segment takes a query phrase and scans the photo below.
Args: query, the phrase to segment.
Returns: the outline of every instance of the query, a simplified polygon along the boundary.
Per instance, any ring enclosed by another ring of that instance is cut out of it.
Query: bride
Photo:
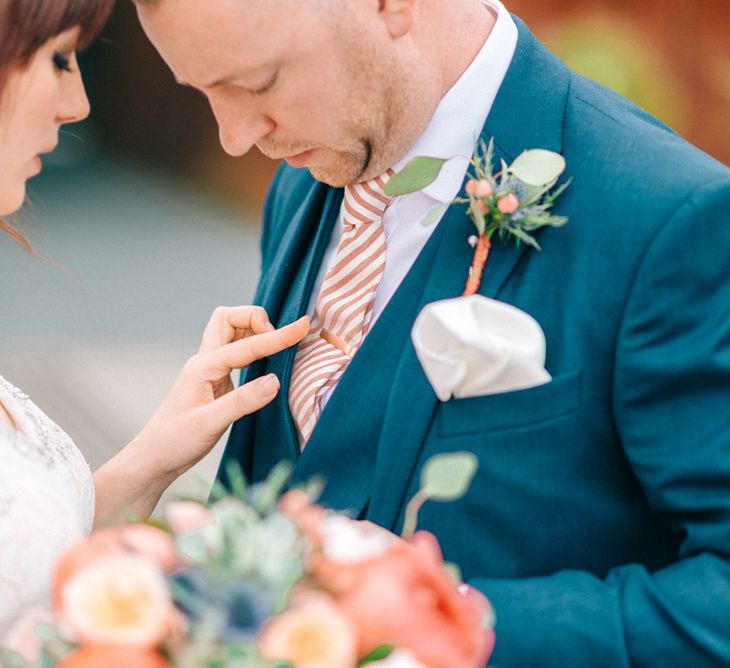
[[[298,343],[309,331],[306,318],[276,331],[263,310],[255,307],[217,308],[205,330],[199,352],[187,362],[166,399],[139,435],[93,475],[72,441],[21,392],[0,376],[0,644],[24,608],[47,600],[54,563],[66,548],[96,526],[106,526],[127,516],[147,517],[171,482],[207,454],[231,422],[269,403],[279,390],[279,381],[272,374],[235,389],[230,380],[231,371]],[[84,119],[90,110],[75,57],[76,49],[84,47],[104,24],[114,0],[0,0],[0,237],[7,235],[30,251],[30,243],[5,220],[24,204],[26,180],[42,171],[41,155],[54,150],[60,126]],[[5,283],[1,290],[12,290],[12,284]]]

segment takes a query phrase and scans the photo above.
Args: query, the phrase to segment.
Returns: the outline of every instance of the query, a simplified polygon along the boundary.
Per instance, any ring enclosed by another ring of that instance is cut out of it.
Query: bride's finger
[[[274,330],[267,313],[262,307],[254,306],[241,306],[239,307],[220,307],[216,308],[203,334],[199,353],[214,350],[233,341],[238,340],[250,332],[258,334]]]
[[[261,409],[275,398],[280,388],[280,383],[276,375],[269,374],[239,387],[213,402],[205,410],[209,413],[211,421],[215,424],[216,430],[222,432],[232,423],[244,416]]]
[[[276,330],[254,336],[225,345],[211,352],[209,356],[211,370],[216,377],[225,375],[236,369],[244,368],[254,361],[273,355],[300,342],[309,333],[310,319],[306,316],[295,322]]]

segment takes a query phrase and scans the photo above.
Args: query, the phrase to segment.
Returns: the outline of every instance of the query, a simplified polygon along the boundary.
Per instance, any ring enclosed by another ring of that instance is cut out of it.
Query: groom
[[[264,216],[262,275],[255,301],[266,308],[273,322],[286,323],[308,312],[319,324],[341,317],[339,333],[316,327],[305,344],[250,367],[246,377],[274,371],[283,383],[278,401],[235,424],[225,456],[259,481],[283,458],[294,461],[296,481],[322,475],[328,484],[323,501],[398,532],[424,462],[438,452],[469,450],[481,464],[468,496],[456,504],[426,504],[419,526],[438,535],[448,559],[458,563],[469,583],[485,592],[497,609],[497,642],[493,663],[503,668],[708,667],[730,664],[730,172],[632,104],[565,68],[496,0],[137,0],[142,25],[180,82],[201,90],[210,100],[225,151],[240,156],[255,145],[270,157],[286,159],[271,188]],[[526,149],[543,148],[562,153],[573,181],[554,209],[570,223],[537,233],[542,251],[495,242],[479,292],[528,312],[545,332],[550,383],[530,389],[439,402],[414,352],[410,334],[417,315],[426,304],[461,294],[473,252],[467,240],[475,229],[461,207],[451,207],[436,226],[421,225],[424,215],[462,192],[467,161],[454,161],[424,190],[392,200],[380,191],[385,181],[415,156],[470,155],[478,137],[495,140],[497,159],[512,160]]]

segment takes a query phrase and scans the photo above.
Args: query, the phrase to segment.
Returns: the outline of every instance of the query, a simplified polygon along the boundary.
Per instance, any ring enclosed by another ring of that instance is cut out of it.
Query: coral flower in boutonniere
[[[479,289],[494,235],[503,242],[513,237],[518,244],[522,242],[540,250],[540,246],[531,233],[545,226],[559,227],[569,222],[566,217],[553,215],[549,212],[557,199],[569,185],[569,181],[555,188],[566,167],[565,159],[560,154],[543,149],[534,149],[523,152],[510,166],[502,159],[500,171],[493,172],[494,142],[487,144],[481,140],[470,163],[471,171],[465,187],[466,197],[458,197],[451,203],[465,203],[469,205],[467,212],[479,233],[468,240],[475,250],[463,296],[475,294]],[[394,175],[385,188],[389,196],[398,196],[421,190],[436,179],[442,167],[450,158],[417,157],[410,161],[403,170]],[[450,205],[434,207],[423,221],[425,226],[438,221]]]

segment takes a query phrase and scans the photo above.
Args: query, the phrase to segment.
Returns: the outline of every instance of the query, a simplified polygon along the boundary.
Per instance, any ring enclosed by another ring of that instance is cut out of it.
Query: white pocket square
[[[550,382],[551,377],[544,367],[546,346],[544,333],[536,320],[526,313],[510,305],[478,295],[440,301],[429,304],[419,314],[412,331],[412,339],[417,355],[436,394],[442,402],[452,398],[465,398],[525,389]]]

